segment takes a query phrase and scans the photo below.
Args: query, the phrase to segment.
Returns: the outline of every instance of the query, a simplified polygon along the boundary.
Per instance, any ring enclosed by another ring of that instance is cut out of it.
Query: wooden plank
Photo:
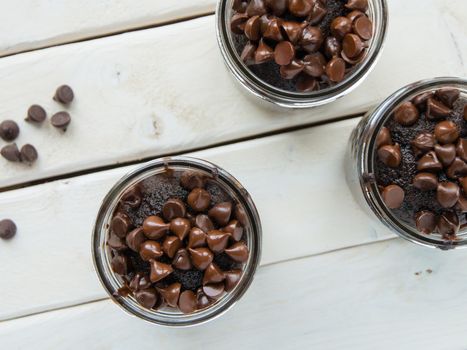
[[[358,120],[354,119],[347,121],[208,150],[196,153],[198,157],[210,160],[231,172],[250,192],[257,205],[263,224],[263,250],[262,263],[267,264],[393,237],[385,230],[380,231],[371,224],[368,218],[356,204],[346,184],[343,166],[348,136]],[[6,283],[0,284],[0,320],[102,298],[105,294],[95,275],[91,259],[91,231],[101,200],[113,184],[133,167],[127,167],[7,192],[0,194],[1,216],[10,217],[17,222],[19,233],[13,240],[2,244],[0,258],[0,274]],[[332,219],[338,214],[339,220]],[[34,286],[33,293],[29,286]]]
[[[99,36],[146,27],[206,14],[214,12],[216,0],[191,0],[161,1],[141,0],[137,1],[125,0],[114,1],[108,0],[93,1],[85,0],[77,2],[73,1],[53,0],[45,2],[33,0],[6,1],[0,5],[0,56],[52,46]]]
[[[184,329],[173,329],[158,327],[130,317],[108,300],[5,322],[0,326],[0,344],[2,348],[126,349],[133,346],[142,349],[162,348],[179,349],[196,348],[211,349],[256,349],[260,348],[283,349],[431,349],[465,349],[467,338],[465,331],[467,308],[465,301],[467,272],[465,268],[467,257],[463,251],[442,252],[421,247],[397,239],[260,268],[250,289],[236,307],[220,318],[202,326]]]
[[[86,169],[170,153],[184,151],[294,126],[301,125],[365,111],[401,86],[419,79],[443,75],[467,76],[465,35],[467,23],[466,2],[415,1],[391,0],[392,19],[387,42],[383,56],[372,74],[356,91],[335,103],[310,110],[292,111],[265,106],[244,93],[230,76],[223,64],[215,39],[213,17],[207,17],[182,23],[8,57],[0,60],[1,117],[22,120],[29,105],[33,103],[43,104],[51,114],[61,108],[50,100],[54,90],[59,84],[68,83],[75,89],[77,98],[70,111],[74,120],[66,134],[62,135],[47,124],[39,128],[21,123],[22,132],[18,144],[34,143],[40,152],[40,159],[32,168],[8,163],[0,158],[0,187],[16,184]],[[420,12],[415,17],[412,6]]]

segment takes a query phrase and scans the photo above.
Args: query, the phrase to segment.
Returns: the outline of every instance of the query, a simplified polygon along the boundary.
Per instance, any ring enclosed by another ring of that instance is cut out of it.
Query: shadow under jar
[[[402,237],[416,243],[445,250],[467,246],[467,80],[458,78],[435,78],[414,83],[397,91],[362,119],[351,135],[349,150],[350,154],[347,158],[347,180],[354,195],[364,210]]]
[[[167,326],[190,326],[205,322],[219,316],[233,306],[249,287],[260,260],[261,248],[261,226],[258,214],[251,197],[239,182],[224,170],[206,161],[185,157],[171,157],[146,163],[119,180],[105,198],[98,214],[93,233],[93,258],[98,277],[111,298],[124,310],[133,315],[150,322]]]
[[[349,93],[366,77],[374,66],[381,52],[385,38],[387,23],[387,8],[385,0],[220,0],[217,7],[216,18],[218,43],[225,62],[230,71],[245,89],[262,99],[283,107],[296,108],[306,108],[329,103]]]

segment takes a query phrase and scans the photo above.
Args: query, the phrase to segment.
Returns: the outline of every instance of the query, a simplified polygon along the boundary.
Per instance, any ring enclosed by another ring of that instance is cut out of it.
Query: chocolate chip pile
[[[11,162],[21,162],[31,164],[38,159],[38,153],[35,147],[30,144],[25,144],[19,149],[16,143],[9,143],[1,148],[0,153],[5,159]],[[4,141],[11,142],[15,140],[19,135],[20,129],[17,123],[12,120],[6,120],[0,123],[0,136]],[[39,105],[32,105],[27,112],[26,122],[37,124],[41,124],[45,121],[47,114],[43,107]],[[53,99],[63,105],[68,105],[74,100],[74,94],[72,89],[66,85],[62,85],[57,88]],[[52,116],[50,121],[53,126],[64,131],[65,131],[72,119],[67,111],[60,111]]]
[[[155,176],[135,186],[124,194],[112,218],[107,244],[111,249],[111,266],[114,272],[122,277],[125,284],[118,292],[119,297],[131,294],[144,308],[157,309],[164,305],[173,308],[177,308],[184,313],[191,313],[207,307],[235,287],[242,275],[242,265],[249,259],[249,249],[243,238],[246,217],[242,207],[233,204],[232,198],[224,192],[214,179],[205,177],[195,172],[171,173]]]
[[[368,0],[237,0],[232,3],[234,13],[231,20],[231,29],[234,34],[235,45],[242,59],[258,77],[274,86],[292,91],[308,92],[325,88],[342,81],[347,73],[365,57],[369,41],[373,33],[373,25],[366,13],[368,6]]]
[[[393,209],[395,214],[404,221],[414,226],[423,234],[440,233],[444,239],[454,240],[461,226],[466,225],[467,198],[467,99],[461,97],[458,88],[443,88],[435,91],[424,93],[398,106],[391,117],[379,132],[376,141],[376,180],[380,188],[382,198],[388,208]]]

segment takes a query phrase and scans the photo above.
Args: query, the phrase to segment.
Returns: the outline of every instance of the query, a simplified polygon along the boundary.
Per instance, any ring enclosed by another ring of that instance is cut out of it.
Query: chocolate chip
[[[232,9],[235,11],[240,12],[245,12],[248,4],[247,3],[246,1],[240,0],[234,0],[232,5]]]
[[[252,41],[258,41],[260,38],[260,20],[259,16],[256,15],[248,19],[248,20],[245,25],[244,31],[247,38]]]
[[[450,109],[441,102],[434,99],[430,97],[427,101],[427,111],[426,115],[429,120],[435,120],[437,119],[446,117],[450,115],[451,111]]]
[[[146,237],[145,236],[142,228],[137,228],[133,230],[126,236],[126,242],[129,248],[136,252],[139,252],[140,250],[141,245],[146,241]]]
[[[51,124],[55,127],[64,131],[66,131],[68,126],[71,122],[71,118],[68,112],[63,111],[55,114],[51,117]]]
[[[455,149],[455,151],[458,157],[460,157],[462,160],[467,161],[467,139],[462,138],[458,140],[457,145]]]
[[[356,19],[357,19],[363,16],[366,16],[364,12],[358,10],[354,10],[352,11],[345,16],[353,22],[351,23],[354,23]]]
[[[317,0],[319,1],[311,1],[313,7],[312,8],[311,12],[308,16],[307,21],[312,25],[316,25],[320,23],[325,17],[328,12],[327,8],[325,6],[325,1]]]
[[[112,269],[116,274],[123,275],[127,274],[128,270],[128,263],[129,265],[128,259],[125,255],[119,254],[117,254],[112,258],[111,263],[111,267]]]
[[[405,102],[395,109],[394,116],[395,121],[404,126],[410,126],[416,123],[419,118],[419,113],[417,109],[413,103],[411,102]]]
[[[180,178],[180,182],[181,186],[188,190],[192,190],[195,188],[204,188],[206,183],[206,178],[199,173],[189,171],[185,171],[181,176]]]
[[[292,43],[288,41],[283,41],[276,45],[274,52],[274,58],[276,63],[281,66],[290,64],[295,56],[295,49]]]
[[[30,106],[27,112],[27,116],[25,120],[29,122],[40,123],[42,123],[46,118],[46,111],[41,106],[37,105],[34,105]]]
[[[143,230],[146,237],[150,239],[155,240],[162,238],[168,232],[170,225],[171,224],[166,224],[160,217],[156,216],[149,216],[144,220],[143,225]]]
[[[225,280],[225,291],[229,292],[229,291],[233,290],[240,280],[242,274],[242,270],[232,270],[224,272]]]
[[[308,0],[289,0],[288,4],[288,8],[291,14],[298,17],[305,17],[309,15],[311,13],[312,9],[312,2]]]
[[[172,263],[175,268],[186,271],[192,269],[192,265],[189,256],[188,251],[185,249],[179,249],[176,253],[173,259]]]
[[[303,29],[302,25],[300,23],[292,21],[282,21],[281,23],[281,27],[285,33],[289,41],[294,44],[297,44],[301,36]]]
[[[170,231],[174,233],[180,240],[182,240],[187,236],[191,229],[191,224],[189,220],[185,218],[176,218],[171,221],[170,226]]]
[[[467,213],[467,198],[462,194],[461,194],[457,203],[455,207],[455,209],[460,211],[462,213]]]
[[[163,205],[162,209],[162,213],[165,219],[169,221],[175,218],[181,218],[185,217],[186,213],[186,208],[184,202],[179,199],[175,198],[171,198]]]
[[[197,227],[206,233],[214,229],[214,225],[208,216],[204,214],[198,214],[195,219],[195,223],[196,227]]]
[[[435,132],[434,130],[435,137],[439,143],[444,144],[454,143],[459,137],[459,131],[456,124],[451,121],[443,121],[438,123],[435,127]]]
[[[140,246],[139,253],[143,261],[149,261],[153,259],[159,259],[163,254],[162,248],[159,242],[158,242],[151,240],[147,240],[143,242],[142,242]]]
[[[302,72],[304,68],[304,64],[300,61],[295,59],[288,65],[280,67],[280,74],[283,79],[291,79],[295,78],[298,74]]]
[[[326,61],[324,57],[321,53],[318,52],[316,53],[306,55],[303,59],[304,67],[304,72],[308,75],[315,78],[319,78],[325,74],[325,69]]]
[[[223,227],[222,230],[224,232],[230,233],[231,238],[235,241],[240,241],[243,235],[243,228],[237,220],[233,220],[229,222],[227,226]]]
[[[209,264],[213,261],[213,254],[209,249],[205,248],[188,248],[191,258],[191,260],[193,264],[197,269],[201,270],[205,270]]]
[[[246,213],[244,208],[239,204],[237,204],[235,208],[235,218],[239,221],[242,226],[247,226],[248,221],[248,217]]]
[[[237,13],[232,16],[231,21],[231,31],[237,34],[243,34],[246,22],[247,21],[249,17],[247,14],[243,13]]]
[[[72,89],[67,85],[63,85],[59,87],[58,87],[55,93],[54,100],[63,104],[68,104],[72,102],[74,98],[74,93]]]
[[[447,106],[451,108],[452,108],[454,104],[458,99],[460,95],[460,91],[458,89],[452,88],[442,88],[438,90],[437,90],[435,94],[436,97],[443,103]]]
[[[352,28],[352,21],[346,17],[340,16],[338,17],[337,17],[332,20],[330,30],[331,28],[331,34],[336,37],[340,39],[343,39],[345,35],[351,32]]]
[[[358,36],[354,34],[346,34],[343,40],[343,51],[346,56],[350,58],[354,58],[359,56],[362,52],[364,49],[364,45],[359,36]]]
[[[203,309],[209,306],[211,303],[210,299],[207,297],[202,288],[203,287],[201,287],[197,289],[196,295],[197,301],[197,305],[198,309]]]
[[[225,226],[229,222],[232,211],[232,203],[230,202],[220,202],[222,203],[218,203],[211,208],[208,213],[208,216],[218,224],[222,226]]]
[[[154,307],[157,303],[158,297],[156,290],[152,288],[148,288],[143,290],[137,291],[134,294],[135,298],[138,302],[140,304],[146,308],[150,309]]]
[[[437,222],[435,214],[432,212],[428,211],[424,211],[418,212],[415,219],[416,223],[417,230],[424,234],[430,234],[435,230]]]
[[[364,40],[370,40],[372,36],[373,30],[373,25],[372,23],[366,15],[362,15],[364,16],[360,16],[353,21],[353,30],[358,36]]]
[[[438,159],[435,152],[434,151],[430,151],[421,158],[419,160],[417,164],[417,170],[421,172],[421,171],[436,172],[441,171],[443,167],[441,162]]]
[[[428,132],[422,132],[416,136],[414,140],[410,141],[413,149],[416,156],[418,156],[433,149],[434,146],[436,141],[435,140],[435,136],[432,134]]]
[[[211,201],[211,195],[205,190],[200,188],[196,188],[192,190],[188,196],[187,201],[188,205],[195,211],[198,212],[202,212],[206,210],[209,206]]]
[[[326,75],[327,73],[329,79],[333,82],[339,82],[343,80],[344,79],[345,71],[345,63],[343,59],[338,57],[334,57],[327,63],[326,68]]]
[[[20,130],[16,122],[12,120],[6,120],[0,123],[0,137],[7,142],[12,141],[18,137]]]
[[[116,234],[117,236],[121,238],[125,238],[131,227],[131,221],[129,217],[125,213],[119,212],[112,218],[112,220],[110,226],[112,232]]]
[[[433,190],[437,188],[438,184],[438,179],[435,174],[429,173],[422,173],[424,172],[417,174],[414,178],[413,182],[413,186],[423,191]]]
[[[16,224],[10,219],[4,219],[0,221],[0,238],[6,240],[13,238],[16,234],[17,230]]]
[[[354,10],[366,11],[368,8],[368,1],[366,0],[349,0],[345,6],[345,7],[349,9]]]
[[[439,204],[444,208],[450,208],[454,206],[457,202],[459,198],[460,194],[460,190],[458,185],[452,182],[439,182],[437,189],[436,197]]]
[[[172,307],[177,307],[180,295],[181,289],[181,284],[179,283],[174,283],[164,288],[157,288],[157,289],[159,293],[167,304],[168,305]]]
[[[37,160],[38,158],[38,153],[34,146],[30,145],[31,144],[27,144],[21,147],[20,153],[21,161],[31,164]]]
[[[151,270],[150,273],[150,278],[151,282],[155,283],[163,279],[169,275],[173,272],[173,268],[169,265],[155,260],[151,260],[150,263]]]
[[[206,240],[207,236],[205,232],[197,227],[195,227],[190,230],[189,237],[188,247],[191,248],[195,248],[202,247],[206,245]]]
[[[151,287],[151,283],[148,275],[144,273],[139,272],[135,274],[135,275],[131,280],[129,284],[130,289],[135,290],[133,291],[147,289]]]
[[[4,146],[0,151],[0,154],[7,160],[13,162],[20,162],[21,160],[21,155],[16,143],[15,143]]]
[[[275,18],[271,18],[267,23],[266,28],[263,33],[263,38],[278,42],[284,40],[281,29],[281,22],[279,19]],[[267,57],[268,46],[265,44],[264,48],[266,53],[265,57],[266,55]]]
[[[395,209],[399,208],[402,204],[404,200],[405,196],[404,190],[399,186],[394,184],[392,184],[385,187],[384,188],[381,193],[382,198],[387,207],[391,209]]]
[[[204,272],[203,279],[203,285],[222,282],[225,278],[224,273],[216,264],[212,263],[206,268]]]
[[[460,226],[458,215],[452,211],[445,212],[439,217],[437,225],[439,233],[446,239],[453,239],[456,235],[459,230]]]
[[[342,47],[341,43],[337,38],[332,36],[328,36],[324,41],[324,51],[326,56],[330,59],[339,55],[342,49]]]
[[[306,92],[310,92],[315,91],[318,87],[318,83],[315,78],[312,77],[307,75],[302,74],[299,77],[296,85],[297,91],[305,93]]]
[[[142,195],[141,190],[139,186],[133,186],[124,193],[121,199],[121,203],[129,206],[132,208],[137,208],[140,206],[142,199]]]
[[[204,293],[210,298],[216,299],[220,297],[223,293],[225,289],[224,288],[224,284],[222,283],[213,283],[205,285],[202,288]]]
[[[107,242],[107,245],[111,248],[118,251],[122,251],[128,249],[128,247],[123,239],[117,236],[115,233],[111,232],[109,236],[109,238]]]
[[[467,165],[461,158],[457,157],[456,157],[452,163],[448,168],[446,171],[446,175],[450,178],[452,179],[456,179],[460,177],[465,176],[467,175]]]
[[[186,314],[192,313],[197,310],[197,302],[196,295],[190,290],[184,290],[180,295],[179,299],[178,306],[181,311]],[[255,1],[257,0],[253,0],[253,2]]]
[[[385,145],[379,148],[377,152],[378,156],[379,159],[386,165],[392,168],[396,168],[400,166],[402,155],[401,157],[401,153],[400,146],[397,144],[393,145]]]
[[[255,56],[254,56],[257,49],[257,45],[253,43],[249,42],[245,45],[245,46],[241,54],[241,60],[248,65],[254,64],[254,62]],[[193,187],[194,188],[189,188],[191,189],[195,188]]]
[[[273,11],[274,15],[279,16],[283,15],[287,9],[288,1],[289,0],[265,0],[266,5]]]
[[[311,26],[307,26],[302,31],[300,40],[300,44],[305,51],[309,53],[313,53],[319,50],[324,40],[323,34],[319,28]]]
[[[230,234],[228,233],[216,230],[213,230],[208,232],[207,237],[207,244],[211,251],[218,254],[223,252],[227,246],[229,240]]]
[[[378,133],[376,140],[376,147],[378,150],[381,146],[388,145],[392,145],[392,140],[391,136],[390,131],[387,127],[382,127]]]
[[[444,167],[447,167],[452,164],[456,156],[456,148],[453,144],[449,144],[443,145],[438,144],[434,146],[434,148],[435,152],[439,160],[440,160]]]
[[[178,250],[182,247],[182,243],[181,241],[178,237],[172,236],[167,236],[164,241],[162,248],[165,253],[169,258],[173,258]]]
[[[425,92],[423,93],[422,93],[413,98],[412,102],[419,110],[420,111],[424,112],[427,108],[427,103],[428,99],[432,97],[434,93],[430,92]]]
[[[236,243],[235,243],[231,246],[229,248],[225,249],[225,253],[235,261],[241,263],[247,262],[249,254],[249,250],[247,246],[244,242],[238,242]]]

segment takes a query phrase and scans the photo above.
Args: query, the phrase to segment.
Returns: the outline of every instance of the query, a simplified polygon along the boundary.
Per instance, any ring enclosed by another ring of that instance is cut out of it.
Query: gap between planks
[[[374,241],[357,244],[344,247],[321,252],[312,254],[305,255],[297,257],[275,261],[270,263],[263,264],[258,268],[261,269],[267,267],[274,266],[282,263],[286,263],[303,260],[316,257],[343,251],[348,249],[352,249],[365,246],[369,246],[392,240],[398,239],[398,236],[393,236]],[[88,301],[77,303],[71,304],[66,306],[51,308],[47,310],[26,314],[24,315],[7,318],[0,320],[0,324],[29,317],[72,308],[80,307],[80,306],[92,304],[100,302],[111,299],[107,297],[103,297]]]
[[[142,158],[125,162],[121,162],[104,166],[91,168],[39,179],[9,186],[0,187],[0,193],[38,185],[46,183],[90,174],[119,168],[146,162],[156,159],[180,155],[187,153],[197,152],[213,148],[220,147],[253,140],[291,132],[338,122],[360,117],[366,114],[366,111],[361,113],[346,115],[316,122],[311,122],[293,126],[281,128],[265,132],[243,137],[216,143],[205,146],[191,148],[180,151],[167,153],[149,157]]]

